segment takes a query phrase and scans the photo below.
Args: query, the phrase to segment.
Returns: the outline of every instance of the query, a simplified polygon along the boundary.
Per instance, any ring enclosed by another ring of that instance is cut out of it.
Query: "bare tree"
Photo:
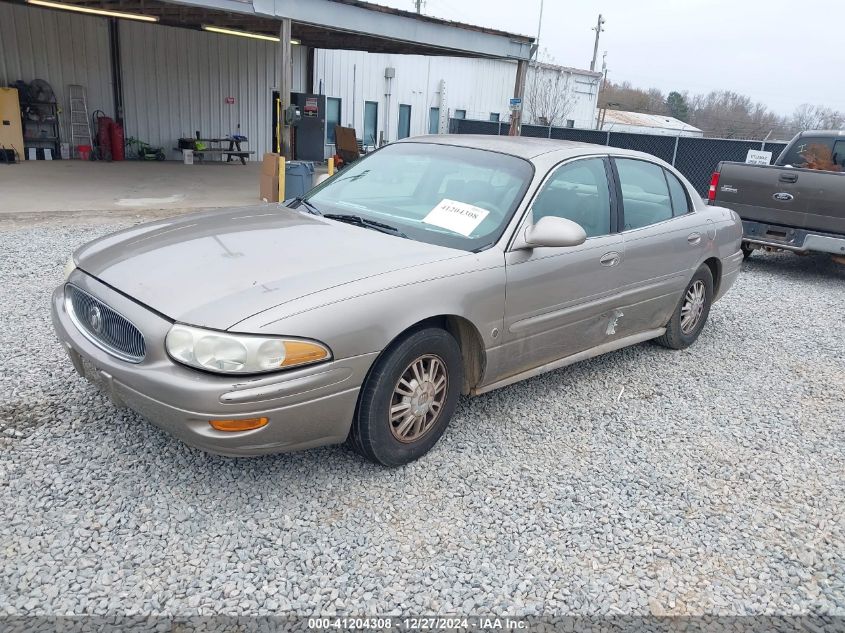
[[[572,74],[565,68],[555,65],[550,55],[545,51],[542,56],[544,61],[533,62],[530,66],[524,107],[532,123],[543,125],[558,126],[564,124],[575,105],[576,101],[573,89]]]
[[[801,105],[794,111],[791,123],[796,131],[800,131],[818,129],[828,129],[835,130],[842,129],[845,124],[845,114],[823,106],[805,103]]]

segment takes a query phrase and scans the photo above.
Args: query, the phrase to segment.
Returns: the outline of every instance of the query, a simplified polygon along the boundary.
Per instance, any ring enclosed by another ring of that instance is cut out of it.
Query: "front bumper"
[[[240,377],[215,375],[188,368],[171,361],[164,348],[164,337],[173,323],[77,270],[72,275],[70,281],[124,315],[142,331],[147,342],[147,355],[139,364],[124,361],[103,350],[80,333],[65,308],[64,285],[55,290],[52,300],[52,314],[55,330],[78,373],[107,393],[118,406],[127,406],[186,443],[212,453],[234,456],[247,456],[297,450],[345,441],[350,428],[360,388],[377,352],[269,375]],[[267,417],[268,424],[258,429],[235,433],[217,431],[208,424],[210,419],[233,419]]]
[[[753,245],[786,250],[802,254],[813,252],[821,252],[839,255],[845,255],[845,236],[823,233],[796,228],[777,225],[772,225],[743,219],[743,241]]]

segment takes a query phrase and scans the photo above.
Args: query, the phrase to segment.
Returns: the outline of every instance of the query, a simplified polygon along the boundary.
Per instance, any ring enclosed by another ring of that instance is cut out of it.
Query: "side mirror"
[[[585,230],[579,224],[564,218],[553,216],[544,216],[536,223],[525,228],[523,234],[519,236],[515,245],[515,249],[529,249],[537,247],[571,247],[583,244],[587,237]]]

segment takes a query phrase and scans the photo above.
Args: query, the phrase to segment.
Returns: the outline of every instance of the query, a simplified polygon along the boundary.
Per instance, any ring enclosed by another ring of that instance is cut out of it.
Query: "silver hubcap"
[[[700,321],[704,311],[706,296],[706,288],[704,283],[700,280],[696,280],[687,290],[681,310],[681,329],[684,334],[690,334],[696,327]]]
[[[389,417],[391,431],[394,437],[401,442],[409,443],[418,440],[432,428],[437,420],[445,402],[448,384],[448,377],[444,362],[436,355],[424,355],[410,363],[397,382],[392,396]]]

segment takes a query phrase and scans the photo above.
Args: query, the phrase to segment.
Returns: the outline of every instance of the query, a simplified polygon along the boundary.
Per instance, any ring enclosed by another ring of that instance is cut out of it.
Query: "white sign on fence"
[[[773,154],[769,151],[753,150],[749,150],[745,162],[746,164],[769,165]]]

